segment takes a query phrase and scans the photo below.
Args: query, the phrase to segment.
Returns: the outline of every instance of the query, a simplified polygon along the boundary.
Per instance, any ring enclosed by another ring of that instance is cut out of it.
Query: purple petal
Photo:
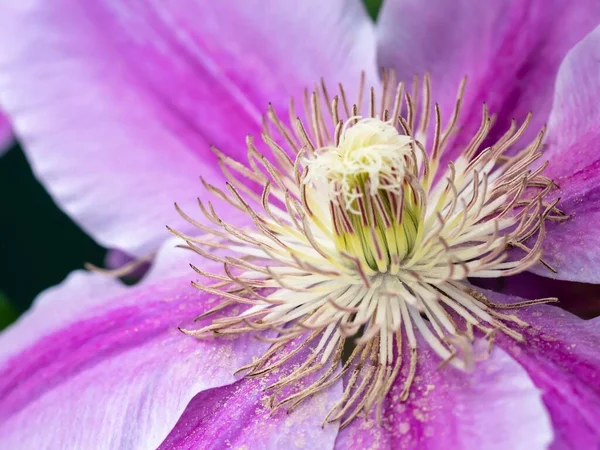
[[[8,120],[6,116],[0,112],[0,157],[7,150],[8,150],[14,141],[14,137],[12,131],[12,127]]]
[[[534,267],[531,271],[553,278],[590,283],[600,283],[600,274],[598,270],[600,263],[600,233],[597,226],[600,220],[600,159],[583,169],[569,176],[556,179],[560,187],[552,196],[560,199],[558,207],[571,217],[567,220],[559,223],[551,222],[546,224],[546,235],[544,241],[544,260],[552,266],[556,272],[552,272],[540,265]]]
[[[31,308],[12,325],[2,333],[2,346],[0,346],[0,362],[8,356],[24,349],[47,334],[54,332],[80,318],[84,318],[97,307],[106,303],[127,292],[127,287],[115,278],[85,271],[79,270],[73,272],[60,284],[44,291],[36,297]],[[187,276],[190,280],[196,275],[189,267],[190,263],[200,266],[207,266],[207,261],[195,253],[175,247],[182,241],[174,237],[165,241],[156,253],[151,268],[139,285],[144,286],[155,284],[166,279]]]
[[[43,336],[52,332],[73,321],[90,310],[115,297],[124,293],[126,289],[118,280],[108,277],[83,271],[74,271],[61,284],[50,288],[38,295],[30,309],[20,317],[18,321],[5,330],[0,336],[2,344],[0,348],[0,362],[33,344]]]
[[[245,135],[258,133],[269,100],[280,113],[292,95],[297,96],[324,77],[332,83],[343,81],[351,92],[362,69],[372,77],[376,70],[373,26],[359,0],[305,1],[258,0],[182,1],[143,0],[81,2],[74,0],[4,2],[0,10],[0,101],[10,114],[36,172],[59,204],[89,233],[106,247],[119,248],[138,257],[155,249],[161,241],[166,223],[179,227],[172,209],[172,200],[189,206],[198,192],[200,174],[210,181],[222,179],[208,145],[214,144],[230,155],[245,155]]]
[[[600,159],[597,149],[600,142],[600,106],[596,100],[600,95],[600,25],[589,34],[570,51],[561,66],[557,78],[552,111],[549,122],[544,156],[550,164],[547,170],[552,177],[560,180],[582,171]]]
[[[597,100],[600,93],[600,26],[570,51],[559,71],[553,109],[550,117],[545,156],[549,163],[547,174],[557,182],[560,187],[554,194],[560,200],[559,207],[572,217],[563,223],[549,225],[544,243],[544,258],[559,272],[555,274],[541,267],[535,268],[536,272],[555,278],[592,283],[600,283],[600,233],[596,225],[600,220],[600,158],[598,154],[600,143],[600,107]]]
[[[538,306],[518,310],[516,314],[532,326],[526,334],[526,343],[519,345],[507,338],[502,338],[499,344],[526,369],[535,385],[543,391],[543,400],[550,414],[555,432],[555,440],[551,448],[555,450],[562,449],[584,449],[600,448],[600,430],[597,425],[600,414],[600,355],[597,350],[600,346],[600,319],[583,320],[557,307],[549,306]],[[488,291],[485,293],[493,302],[504,303],[514,302],[519,299]]]
[[[468,77],[467,89],[462,108],[462,129],[447,157],[452,157],[462,150],[461,143],[470,139],[474,129],[480,126],[482,105],[485,101],[492,112],[497,114],[494,130],[501,133],[506,130],[512,118],[522,120],[530,110],[535,116],[529,130],[530,138],[535,135],[548,118],[552,102],[552,93],[558,68],[568,50],[600,22],[600,3],[595,0],[493,0],[488,1],[474,0],[390,0],[385,2],[381,14],[378,31],[380,44],[379,53],[380,65],[396,68],[400,79],[411,80],[414,74],[430,73],[432,77],[433,101],[441,103],[443,120],[447,120],[454,103],[458,85],[464,76]]]
[[[341,381],[302,403],[288,414],[285,410],[273,411],[267,404],[268,393],[265,388],[274,377],[269,380],[264,378],[244,379],[234,384],[200,393],[191,402],[173,430],[161,446],[160,450],[189,448],[216,449],[229,448],[267,449],[296,448],[319,449],[332,449],[338,432],[337,424],[322,425],[323,420],[342,394],[342,385]],[[290,360],[290,365],[300,364],[309,352],[304,352],[303,356],[296,356]],[[303,381],[308,385],[313,379]]]
[[[198,392],[234,382],[233,371],[264,350],[264,345],[248,335],[239,339],[197,340],[180,332],[177,328],[212,306],[215,300],[190,286],[188,277],[162,281],[158,284],[130,289],[125,295],[100,302],[97,306],[74,317],[69,317],[61,327],[4,361],[0,369],[0,440],[5,448],[155,448],[165,439],[190,401]],[[78,291],[72,291],[73,284],[67,282],[53,293],[52,305],[75,304],[78,300]],[[43,311],[36,308],[19,325],[21,330],[37,326],[43,318],[38,317]],[[4,334],[0,339],[0,347],[5,347]]]
[[[190,267],[190,263],[200,267],[205,267],[209,264],[215,264],[208,261],[203,257],[192,251],[182,249],[177,247],[183,243],[179,237],[171,237],[165,240],[157,252],[148,271],[142,280],[142,284],[147,284],[156,283],[164,279],[185,276],[192,278],[195,274]]]
[[[404,376],[399,376],[387,399],[382,427],[378,426],[373,420],[356,419],[348,428],[341,431],[336,443],[338,449],[356,448],[421,449],[521,449],[526,450],[545,449],[552,439],[552,428],[539,391],[532,383],[526,371],[501,349],[496,348],[488,360],[477,365],[472,373],[465,373],[450,367],[439,369],[439,358],[430,351],[425,344],[419,348],[420,355],[416,379],[407,402],[400,402],[399,397],[403,387]]]

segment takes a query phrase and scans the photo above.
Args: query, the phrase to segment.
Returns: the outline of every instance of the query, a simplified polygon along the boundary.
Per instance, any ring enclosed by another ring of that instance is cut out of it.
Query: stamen
[[[240,369],[249,377],[273,376],[266,390],[272,409],[290,409],[345,377],[344,392],[323,422],[339,421],[343,428],[360,414],[375,410],[375,418],[380,422],[386,396],[402,376],[401,402],[407,400],[416,377],[419,345],[428,345],[438,357],[440,367],[450,365],[466,371],[485,356],[475,350],[474,339],[488,339],[488,354],[498,332],[522,343],[525,322],[504,310],[557,301],[552,297],[504,305],[493,303],[469,284],[468,279],[510,276],[541,263],[545,222],[567,220],[565,214],[546,198],[556,184],[543,175],[545,165],[530,168],[541,155],[543,129],[531,144],[512,152],[531,121],[530,115],[519,128],[515,122],[495,144],[483,149],[494,121],[483,104],[481,125],[457,159],[441,166],[450,135],[456,131],[466,81],[460,84],[454,110],[445,125],[438,105],[432,102],[430,76],[414,81],[412,94],[406,93],[393,72],[383,72],[383,90],[367,89],[363,73],[357,100],[354,104],[341,84],[336,92],[329,91],[323,79],[313,93],[304,93],[305,122],[296,117],[292,100],[289,121],[282,120],[270,105],[261,144],[247,138],[248,164],[244,164],[214,150],[227,181],[225,190],[204,181],[205,188],[216,199],[248,215],[250,226],[243,228],[229,222],[210,201],[197,201],[205,220],[196,220],[176,207],[181,216],[204,233],[198,238],[170,230],[185,240],[184,248],[223,265],[223,272],[212,273],[193,265],[192,270],[214,284],[194,282],[195,287],[223,301],[196,320],[219,314],[209,325],[182,331],[202,339],[250,333],[272,345],[265,354]]]

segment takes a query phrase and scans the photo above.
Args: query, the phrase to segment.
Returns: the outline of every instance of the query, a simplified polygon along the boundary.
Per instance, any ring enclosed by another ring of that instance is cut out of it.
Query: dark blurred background
[[[99,246],[90,238],[57,207],[41,185],[36,180],[20,147],[16,145],[0,158],[0,189],[2,200],[2,213],[0,223],[0,253],[2,260],[0,274],[0,327],[5,326],[27,309],[36,295],[41,291],[60,282],[70,271],[82,267],[86,261],[102,265],[106,249]]]
[[[81,268],[87,262],[102,266],[106,251],[85,234],[80,228],[55,205],[52,199],[34,177],[22,149],[16,144],[0,158],[0,198],[2,198],[0,228],[0,257],[2,258],[0,268],[0,329],[4,328],[28,308],[36,295],[45,289],[61,282],[71,271]],[[370,15],[375,18],[379,10],[382,0],[364,0]]]

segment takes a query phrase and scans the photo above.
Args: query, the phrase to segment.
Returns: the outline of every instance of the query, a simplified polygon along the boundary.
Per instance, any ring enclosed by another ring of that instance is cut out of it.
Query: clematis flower
[[[597,162],[593,150],[600,128],[598,60],[600,7],[591,2],[495,2],[429,2],[387,1],[376,30],[357,2],[326,3],[246,2],[117,3],[32,0],[3,6],[0,29],[20,35],[20,45],[0,48],[0,98],[24,141],[37,172],[60,203],[102,243],[139,255],[156,248],[160,239],[155,224],[165,218],[188,252],[164,243],[143,283],[129,289],[97,273],[74,272],[63,284],[42,294],[29,313],[0,337],[0,442],[7,448],[275,448],[285,445],[313,448],[593,448],[599,444],[599,319],[584,321],[551,304],[555,298],[521,299],[475,286],[472,281],[510,276],[528,270],[560,279],[597,283]],[[162,198],[179,199],[180,221],[167,220]],[[198,189],[191,174],[203,176],[201,202],[188,200]],[[377,62],[394,70],[377,77]],[[195,275],[185,274],[183,261],[193,264]],[[264,124],[258,111],[270,101]],[[220,149],[209,154],[208,141]]]

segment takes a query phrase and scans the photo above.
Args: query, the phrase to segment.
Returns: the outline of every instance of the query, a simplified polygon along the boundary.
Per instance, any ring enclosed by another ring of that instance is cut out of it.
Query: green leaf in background
[[[367,10],[370,16],[375,20],[377,17],[382,4],[382,0],[364,0]]]
[[[17,319],[18,315],[14,308],[11,305],[8,299],[0,291],[0,331],[9,325],[13,322],[13,321]]]

